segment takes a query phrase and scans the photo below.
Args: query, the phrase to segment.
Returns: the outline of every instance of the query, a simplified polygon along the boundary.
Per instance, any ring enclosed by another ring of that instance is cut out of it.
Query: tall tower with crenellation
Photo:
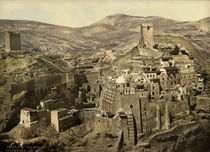
[[[141,48],[146,48],[153,47],[154,43],[154,35],[153,31],[154,33],[153,25],[151,24],[141,24],[140,29],[140,37],[139,44]]]
[[[20,51],[21,49],[21,44],[20,33],[8,31],[6,32],[5,33],[5,50],[8,54],[10,51]]]

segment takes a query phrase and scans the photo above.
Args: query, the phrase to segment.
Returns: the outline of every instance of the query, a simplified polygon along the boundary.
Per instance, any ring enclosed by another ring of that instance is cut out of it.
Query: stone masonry
[[[5,51],[9,53],[11,51],[17,51],[21,50],[21,44],[20,33],[8,31],[6,32],[5,33]]]

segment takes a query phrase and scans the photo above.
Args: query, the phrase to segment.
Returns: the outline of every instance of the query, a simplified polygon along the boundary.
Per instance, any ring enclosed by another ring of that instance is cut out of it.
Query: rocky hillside
[[[210,55],[208,43],[210,42],[209,34],[210,21],[210,17],[194,22],[181,22],[161,17],[150,16],[150,17],[131,16],[119,14],[108,16],[97,22],[88,26],[79,28],[73,28],[31,21],[11,20],[0,20],[0,32],[7,30],[12,30],[20,32],[22,37],[22,46],[23,50],[30,51],[39,51],[39,50],[43,53],[63,54],[70,53],[80,54],[81,53],[89,53],[104,52],[113,59],[122,54],[126,53],[138,43],[139,31],[139,25],[142,23],[153,23],[155,30],[155,34],[174,35],[183,36],[189,39],[196,44],[198,48],[208,59]],[[1,38],[1,45],[3,45],[2,36]]]

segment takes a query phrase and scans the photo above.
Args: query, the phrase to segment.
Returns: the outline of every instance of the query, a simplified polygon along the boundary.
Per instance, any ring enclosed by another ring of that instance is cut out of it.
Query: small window
[[[150,26],[147,26],[147,30],[150,30]]]

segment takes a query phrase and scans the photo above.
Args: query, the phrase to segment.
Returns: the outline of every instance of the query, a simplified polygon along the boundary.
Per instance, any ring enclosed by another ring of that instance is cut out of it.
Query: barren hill
[[[120,14],[116,14],[114,15],[108,16],[97,22],[88,26],[83,27],[79,28],[73,28],[55,25],[32,21],[16,20],[0,20],[0,32],[7,30],[20,31],[22,38],[22,47],[24,51],[39,50],[43,53],[63,54],[70,53],[81,54],[88,53],[105,52],[111,57],[109,58],[114,58],[129,51],[134,46],[138,43],[138,37],[139,25],[143,23],[153,23],[155,30],[155,35],[170,35],[183,36],[191,41],[196,44],[197,47],[208,59],[210,55],[209,49],[210,35],[209,29],[210,25],[210,17],[194,22],[181,22],[161,17],[152,16],[146,17],[135,16],[131,16]],[[3,43],[1,40],[1,46]]]

